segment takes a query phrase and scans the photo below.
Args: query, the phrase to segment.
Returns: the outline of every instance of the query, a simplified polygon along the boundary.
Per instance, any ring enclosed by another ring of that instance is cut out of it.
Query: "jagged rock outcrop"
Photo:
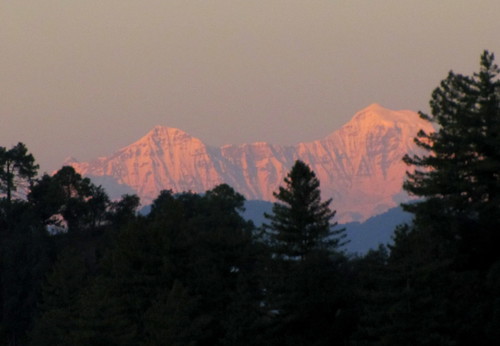
[[[228,145],[220,148],[212,147],[178,129],[157,126],[142,138],[109,157],[102,157],[87,163],[67,162],[81,174],[93,177],[112,177],[116,183],[129,186],[140,196],[143,204],[149,203],[164,189],[171,189],[176,192],[184,191],[203,192],[223,182],[229,184],[249,199],[273,200],[272,193],[277,190],[295,160],[300,159],[310,165],[320,179],[323,198],[334,198],[332,207],[338,211],[337,220],[344,222],[356,220],[360,221],[387,210],[406,198],[401,188],[407,167],[401,160],[405,153],[413,153],[416,149],[413,139],[419,130],[434,131],[429,123],[420,119],[416,112],[408,111],[392,111],[375,104],[360,111],[346,124],[323,139],[293,146],[279,146],[261,142],[237,145]]]

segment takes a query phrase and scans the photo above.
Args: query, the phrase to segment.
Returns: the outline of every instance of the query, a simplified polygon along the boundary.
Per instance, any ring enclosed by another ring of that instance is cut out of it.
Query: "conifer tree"
[[[480,71],[470,76],[465,76],[451,72],[434,91],[430,103],[432,114],[428,115],[421,113],[421,117],[436,125],[437,130],[431,134],[420,131],[415,141],[417,145],[428,152],[423,155],[405,156],[404,161],[416,168],[415,172],[408,173],[404,188],[408,193],[425,198],[419,202],[403,206],[409,211],[414,213],[416,224],[435,231],[458,252],[471,254],[464,261],[483,258],[486,264],[499,257],[496,247],[500,239],[498,216],[500,212],[500,81],[498,77],[500,70],[494,62],[494,55],[486,51],[481,56]]]
[[[264,280],[266,291],[265,305],[271,318],[265,337],[265,345],[309,345],[330,344],[332,340],[345,341],[345,337],[349,332],[344,323],[349,319],[345,313],[350,310],[350,299],[343,278],[346,274],[345,257],[338,250],[344,237],[344,229],[332,230],[338,224],[330,222],[337,213],[329,208],[332,199],[321,201],[319,181],[313,171],[303,161],[296,161],[284,181],[286,186],[280,188],[274,195],[279,202],[274,203],[271,215],[265,214],[271,223],[264,225],[270,241],[271,258],[267,266]]]
[[[320,183],[315,174],[304,162],[297,160],[285,179],[285,186],[280,186],[278,191],[272,195],[279,201],[273,204],[272,214],[264,214],[270,223],[263,226],[269,233],[276,254],[282,256],[293,259],[303,259],[314,250],[328,250],[337,248],[342,245],[341,241],[345,236],[344,229],[333,230],[337,223],[330,223],[336,214],[336,210],[331,210],[329,206],[332,200],[321,201],[320,190]]]
[[[497,218],[500,213],[500,82],[498,76],[500,70],[494,63],[494,55],[486,51],[481,56],[480,71],[469,77],[451,72],[434,91],[430,102],[431,116],[421,113],[421,117],[434,124],[437,131],[430,133],[420,131],[415,142],[425,153],[404,157],[404,161],[415,168],[415,172],[408,172],[403,188],[410,193],[422,199],[402,206],[414,214],[413,226],[397,229],[388,264],[388,274],[392,283],[391,291],[395,293],[391,302],[383,309],[386,320],[385,325],[376,327],[381,337],[390,344],[405,343],[412,344],[468,345],[472,344],[493,345],[499,325],[495,318],[495,303],[498,299],[498,290],[493,294],[483,278],[493,275],[500,262],[498,247],[500,239],[500,223]]]

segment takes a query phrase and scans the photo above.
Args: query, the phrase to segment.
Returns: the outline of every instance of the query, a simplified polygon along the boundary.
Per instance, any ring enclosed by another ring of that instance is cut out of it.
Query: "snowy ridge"
[[[321,140],[289,146],[279,146],[261,142],[237,145],[227,145],[220,148],[208,146],[198,139],[178,129],[156,126],[145,136],[109,157],[101,157],[89,162],[77,162],[74,158],[67,162],[83,175],[112,177],[116,183],[129,186],[140,196],[143,204],[149,203],[156,198],[161,190],[170,189],[176,192],[186,191],[203,192],[223,182],[229,184],[248,199],[259,199],[273,201],[273,195],[296,159],[300,159],[310,165],[320,179],[323,198],[333,198],[333,208],[337,210],[337,220],[342,222],[361,221],[392,208],[407,198],[401,188],[407,166],[400,160],[406,154],[417,150],[413,140],[420,128],[430,132],[434,130],[429,123],[419,118],[417,113],[410,111],[393,111],[374,104],[355,114],[351,121]]]

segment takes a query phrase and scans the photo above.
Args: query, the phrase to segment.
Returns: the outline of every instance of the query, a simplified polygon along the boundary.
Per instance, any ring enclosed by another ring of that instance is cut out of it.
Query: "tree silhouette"
[[[331,210],[329,206],[332,200],[321,201],[320,191],[319,187],[320,183],[315,174],[304,162],[297,160],[284,180],[285,186],[280,186],[278,191],[272,195],[279,201],[273,204],[272,214],[264,214],[270,223],[264,225],[270,236],[276,254],[292,259],[298,258],[303,259],[314,250],[329,250],[337,248],[341,245],[341,241],[345,236],[344,229],[333,230],[337,223],[330,223],[336,214],[336,210]]]
[[[416,168],[415,173],[408,173],[403,187],[409,193],[425,199],[403,206],[409,211],[414,213],[416,224],[431,228],[442,237],[444,241],[457,246],[456,250],[464,255],[462,261],[483,266],[500,257],[496,247],[500,239],[498,216],[500,212],[500,81],[498,77],[500,70],[494,62],[494,55],[486,51],[481,56],[480,71],[470,76],[465,76],[451,72],[434,91],[430,103],[433,115],[421,114],[421,117],[437,125],[437,131],[432,133],[420,131],[415,141],[417,145],[428,152],[424,155],[405,156],[404,161]],[[482,265],[477,261],[484,260]]]
[[[333,230],[337,223],[330,223],[336,212],[330,209],[331,200],[321,201],[319,182],[312,170],[303,161],[296,161],[284,181],[286,186],[280,188],[274,195],[278,201],[273,205],[272,214],[264,214],[271,223],[263,225],[268,235],[271,254],[264,277],[266,296],[264,301],[271,319],[265,340],[265,345],[312,345],[329,344],[331,340],[338,340],[342,344],[350,330],[344,325],[348,318],[344,312],[349,311],[351,303],[345,283],[341,278],[346,274],[345,257],[338,251],[345,229]]]
[[[0,191],[5,192],[7,201],[8,201],[9,205],[12,199],[12,192],[16,191],[18,186],[22,185],[23,181],[27,182],[31,185],[33,179],[36,175],[39,167],[35,162],[33,155],[29,153],[26,147],[23,143],[20,142],[9,150],[4,147],[0,147]]]

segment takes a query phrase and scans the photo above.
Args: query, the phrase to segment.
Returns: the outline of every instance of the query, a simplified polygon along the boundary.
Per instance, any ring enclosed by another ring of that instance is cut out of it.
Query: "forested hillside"
[[[337,225],[335,200],[322,198],[320,181],[311,167],[298,159],[274,194],[276,201],[261,228],[241,217],[245,198],[226,183],[202,193],[162,191],[153,202],[150,214],[143,216],[136,213],[141,201],[133,194],[112,202],[105,191],[67,165],[52,175],[37,176],[38,164],[22,142],[10,148],[0,148],[0,345],[398,345],[497,345],[500,338],[500,161],[500,83],[493,53],[483,52],[479,71],[469,77],[451,72],[432,93],[430,114],[420,116],[437,127],[436,133],[419,132],[416,142],[424,154],[403,157],[409,168],[403,189],[419,199],[402,207],[413,215],[412,222],[396,227],[393,244],[357,257],[344,254],[345,231]]]

